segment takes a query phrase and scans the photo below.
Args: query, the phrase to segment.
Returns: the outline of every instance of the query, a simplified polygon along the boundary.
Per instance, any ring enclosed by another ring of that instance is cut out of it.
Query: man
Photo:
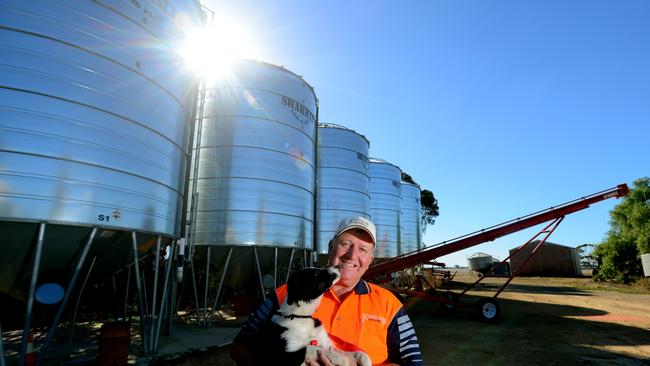
[[[330,241],[328,254],[329,265],[340,267],[341,279],[324,295],[320,305],[313,316],[321,321],[337,348],[345,350],[356,350],[360,349],[368,354],[374,364],[422,365],[422,358],[414,328],[400,301],[389,291],[373,284],[368,283],[361,278],[371,264],[376,243],[376,229],[371,221],[363,217],[355,217],[342,220],[338,227],[334,238]],[[276,290],[278,300],[274,301],[267,299],[247,321],[231,345],[231,357],[239,364],[248,364],[252,361],[250,345],[260,325],[267,320],[283,301],[286,294],[286,286],[282,286]],[[307,365],[332,365],[326,355],[320,354],[318,360],[307,360]],[[354,360],[349,358],[350,365],[354,365]]]

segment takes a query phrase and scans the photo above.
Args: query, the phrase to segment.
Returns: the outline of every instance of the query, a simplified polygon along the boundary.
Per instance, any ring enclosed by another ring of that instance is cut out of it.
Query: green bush
[[[597,274],[593,277],[597,280],[610,280],[622,283],[628,283],[642,275],[642,270],[640,258],[641,254],[650,253],[650,178],[646,177],[635,181],[633,187],[628,194],[610,213],[611,218],[610,223],[611,228],[604,242],[598,245],[595,249],[593,255],[597,259],[599,266]]]

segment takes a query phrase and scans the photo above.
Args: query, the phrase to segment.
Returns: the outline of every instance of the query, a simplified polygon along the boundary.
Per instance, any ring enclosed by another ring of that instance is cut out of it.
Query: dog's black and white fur
[[[315,351],[316,347],[326,352],[334,364],[347,365],[346,361],[339,354],[328,351],[332,345],[327,333],[319,320],[310,316],[319,306],[323,295],[341,276],[337,267],[322,268],[307,268],[293,274],[288,280],[286,299],[270,320],[263,324],[258,334],[260,342],[260,352],[256,354],[258,361],[264,361],[282,365],[302,365],[306,357],[315,358]],[[355,351],[352,355],[360,365],[371,365],[371,361],[365,353]]]

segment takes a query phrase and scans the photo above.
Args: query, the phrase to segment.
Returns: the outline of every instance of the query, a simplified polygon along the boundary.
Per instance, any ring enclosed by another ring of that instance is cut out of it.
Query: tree
[[[401,172],[401,180],[405,182],[413,184],[417,184],[410,175],[404,172]]]
[[[610,212],[610,229],[604,242],[598,245],[593,253],[599,264],[599,269],[595,279],[612,280],[619,282],[629,282],[636,276],[641,274],[640,254],[650,253],[650,178],[646,177],[637,180],[627,196]]]
[[[576,247],[576,251],[577,251],[580,257],[582,267],[587,269],[591,269],[596,268],[598,264],[596,260],[593,255],[594,244],[586,243]]]
[[[435,218],[439,215],[439,211],[438,202],[431,191],[424,189],[422,189],[420,193],[421,216],[422,230],[423,234],[426,230],[427,225],[433,225],[435,222]],[[408,173],[402,172],[401,177],[402,181],[418,185]]]
[[[431,191],[425,189],[421,191],[421,203],[422,211],[421,215],[422,223],[422,232],[425,233],[427,225],[433,225],[435,222],[435,218],[439,215],[439,211],[438,202]]]
[[[624,239],[620,234],[609,232],[607,240],[599,245],[594,251],[599,266],[595,278],[599,280],[611,280],[621,283],[627,283],[631,282],[633,278],[641,273],[641,267],[638,249],[633,241]]]
[[[621,203],[615,207],[611,214],[615,229],[625,238],[634,242],[639,250],[640,254],[645,254],[650,253],[650,177],[645,177],[635,181],[633,188]]]

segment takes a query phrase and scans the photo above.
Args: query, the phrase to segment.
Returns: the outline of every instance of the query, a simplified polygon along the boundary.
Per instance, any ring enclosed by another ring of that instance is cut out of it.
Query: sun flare
[[[194,72],[209,80],[223,76],[228,73],[229,67],[234,61],[245,58],[255,58],[255,49],[250,36],[242,26],[236,22],[224,19],[215,19],[213,24],[190,31],[179,49],[179,53],[189,68]]]

